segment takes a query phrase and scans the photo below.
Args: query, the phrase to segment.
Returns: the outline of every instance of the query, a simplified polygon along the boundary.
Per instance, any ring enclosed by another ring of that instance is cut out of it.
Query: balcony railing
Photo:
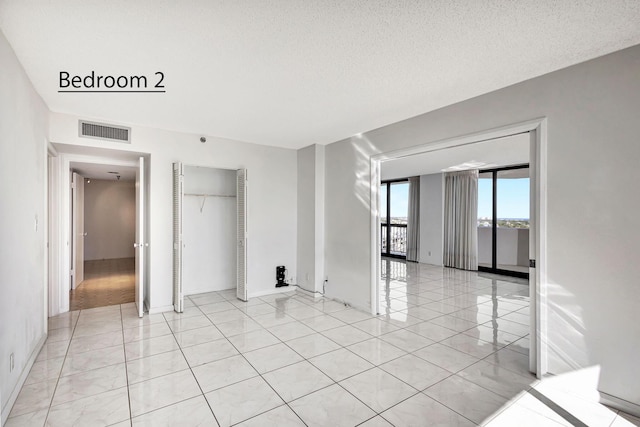
[[[390,237],[389,246],[387,243],[387,224],[381,224],[381,239],[382,255],[406,256],[407,246],[407,224],[390,224]]]

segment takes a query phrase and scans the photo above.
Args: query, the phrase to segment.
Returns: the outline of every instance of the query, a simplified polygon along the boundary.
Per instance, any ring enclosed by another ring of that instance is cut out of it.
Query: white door
[[[84,240],[85,236],[84,229],[84,177],[74,172],[72,176],[72,195],[73,199],[72,226],[73,239],[72,250],[72,272],[72,289],[76,289],[81,284],[84,279]]]
[[[144,259],[146,246],[144,228],[145,224],[144,219],[145,212],[144,205],[145,196],[144,189],[144,158],[140,157],[137,171],[136,172],[136,242],[134,243],[135,251],[135,301],[139,317],[143,317],[144,311],[144,270],[145,266]]]
[[[537,355],[537,330],[536,330],[538,311],[537,305],[536,268],[536,232],[537,210],[537,199],[538,195],[537,186],[537,164],[538,160],[536,156],[537,151],[536,146],[537,142],[536,131],[534,130],[529,132],[530,140],[529,172],[530,176],[530,203],[529,236],[529,285],[530,307],[530,332],[529,371],[535,374],[539,373]]]
[[[246,272],[247,262],[247,221],[246,217],[247,205],[247,174],[245,169],[241,169],[237,171],[237,262],[237,296],[240,300],[247,301],[248,297]]]
[[[183,302],[182,265],[183,229],[182,228],[182,204],[184,189],[184,175],[182,163],[173,163],[173,207],[174,211],[173,220],[173,273],[174,301],[174,310],[179,313],[183,312]]]

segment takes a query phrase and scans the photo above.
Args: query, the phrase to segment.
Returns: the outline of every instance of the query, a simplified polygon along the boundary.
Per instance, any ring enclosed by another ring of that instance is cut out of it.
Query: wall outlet
[[[10,372],[12,372],[13,371],[15,366],[14,359],[14,353],[11,353],[9,357],[10,368]]]
[[[309,282],[310,278],[310,276],[308,272],[306,275],[306,279],[305,279],[307,283]]]
[[[430,252],[429,250],[428,255],[431,256],[431,251]]]

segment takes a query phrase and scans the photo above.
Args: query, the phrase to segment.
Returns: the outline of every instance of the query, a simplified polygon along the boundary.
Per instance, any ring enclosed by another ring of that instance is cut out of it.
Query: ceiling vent
[[[100,139],[123,143],[131,143],[131,128],[126,127],[109,125],[101,123],[89,122],[90,121],[79,120],[79,137]]]

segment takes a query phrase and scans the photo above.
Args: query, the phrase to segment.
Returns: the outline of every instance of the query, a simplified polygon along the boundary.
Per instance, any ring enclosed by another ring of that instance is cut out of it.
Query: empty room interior
[[[0,426],[141,425],[282,426],[640,426],[640,306],[638,122],[640,107],[640,3],[621,0],[602,2],[437,2],[361,1],[339,2],[108,2],[0,0],[0,248]]]

